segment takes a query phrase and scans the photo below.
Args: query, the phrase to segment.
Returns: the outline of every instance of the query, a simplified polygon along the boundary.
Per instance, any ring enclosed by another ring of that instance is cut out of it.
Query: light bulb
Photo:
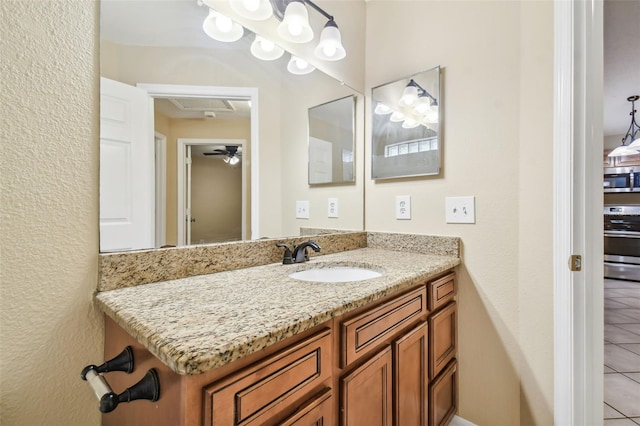
[[[306,61],[292,55],[287,65],[287,69],[290,73],[298,75],[302,75],[310,73],[316,69]]]
[[[295,64],[298,69],[302,70],[306,68],[309,64],[304,60],[300,58],[298,58],[295,60]]]
[[[233,23],[231,19],[223,15],[219,15],[216,19],[216,26],[220,31],[224,33],[228,33],[232,29]]]
[[[265,52],[271,52],[274,50],[275,46],[275,44],[269,40],[265,39],[263,39],[260,41],[261,47]]]
[[[302,26],[300,22],[296,21],[293,21],[288,24],[288,30],[291,35],[295,36],[299,36],[302,32]]]
[[[243,0],[243,4],[245,8],[249,11],[253,12],[257,11],[260,5],[260,0]]]
[[[395,122],[397,122],[404,121],[405,117],[405,116],[402,112],[396,111],[391,115],[390,120],[390,121]]]

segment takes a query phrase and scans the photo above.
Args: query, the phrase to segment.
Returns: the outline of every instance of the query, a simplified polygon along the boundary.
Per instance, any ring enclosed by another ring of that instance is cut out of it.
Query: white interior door
[[[154,185],[154,136],[151,131],[153,127],[149,106],[149,98],[145,90],[101,77],[100,118],[100,251],[115,251],[148,248],[153,248],[155,236]]]

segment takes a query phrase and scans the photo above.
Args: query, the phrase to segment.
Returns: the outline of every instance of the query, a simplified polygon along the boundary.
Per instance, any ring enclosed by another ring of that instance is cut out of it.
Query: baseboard
[[[455,415],[449,424],[449,426],[478,426],[473,423],[463,418],[456,415]]]

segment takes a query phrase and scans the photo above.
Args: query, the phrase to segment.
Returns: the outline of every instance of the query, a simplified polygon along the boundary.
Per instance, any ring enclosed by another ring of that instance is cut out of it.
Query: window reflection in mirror
[[[347,97],[309,108],[309,170],[308,181],[309,185],[328,184],[338,184],[351,183],[355,181],[354,168],[354,148],[355,96]]]
[[[441,166],[442,139],[440,129],[441,113],[440,66],[400,80],[372,88],[372,179],[379,179],[439,174]]]

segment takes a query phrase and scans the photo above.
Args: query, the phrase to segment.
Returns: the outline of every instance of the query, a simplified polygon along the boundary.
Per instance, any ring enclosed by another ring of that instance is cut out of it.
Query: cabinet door
[[[456,351],[456,347],[457,307],[455,301],[451,303],[438,312],[432,315],[429,319],[430,340],[429,345],[429,377],[434,379],[439,373],[455,355]]]
[[[340,379],[341,398],[340,415],[342,426],[392,426],[392,406],[393,402],[392,391],[392,358],[391,347],[387,347],[350,373]]]
[[[295,413],[281,423],[278,423],[282,426],[333,426],[335,417],[332,411],[332,389],[327,389],[318,396],[314,398]]]
[[[457,363],[455,358],[440,375],[431,383],[429,391],[431,396],[429,404],[429,426],[443,426],[448,424],[451,419],[455,414],[457,410]]]
[[[403,426],[427,426],[428,404],[428,328],[426,321],[407,333],[393,343],[395,373],[394,377],[395,391],[394,397],[395,403],[395,424]]]
[[[456,286],[456,277],[455,273],[451,273],[435,281],[428,283],[429,303],[429,310],[433,312],[450,302],[455,296],[457,291]]]
[[[204,424],[217,426],[256,425],[270,424],[276,418],[281,418],[298,403],[331,378],[332,341],[330,329],[319,333],[265,359],[252,366],[231,375],[224,379],[204,388]]]

